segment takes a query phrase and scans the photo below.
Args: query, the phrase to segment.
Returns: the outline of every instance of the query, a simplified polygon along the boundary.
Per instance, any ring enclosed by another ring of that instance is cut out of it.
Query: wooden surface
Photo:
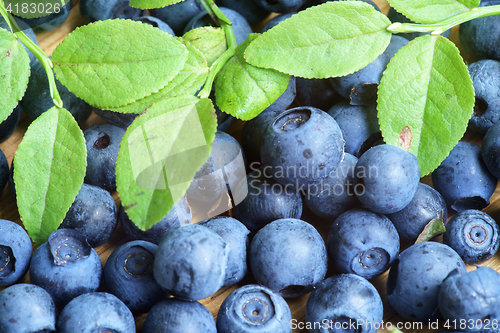
[[[77,0],[68,19],[63,25],[54,31],[37,34],[39,44],[42,50],[50,55],[59,42],[76,27],[85,23],[80,14]],[[0,144],[1,148],[5,154],[10,164],[19,143],[31,120],[23,113],[18,127],[14,134],[6,141]],[[371,281],[380,293],[384,304],[384,321],[394,323],[401,322],[411,326],[411,322],[406,321],[395,313],[388,302],[385,293],[385,283],[387,276],[387,272],[381,276]],[[0,193],[0,218],[11,220],[21,224],[14,198],[7,187]],[[110,241],[96,249],[100,255],[103,265],[114,249],[128,240],[119,226]],[[218,309],[222,301],[234,290],[243,284],[242,283],[229,287],[224,287],[211,297],[201,301],[212,313],[216,317]],[[293,318],[300,322],[304,321],[305,306],[308,295],[299,298],[287,300],[292,312]],[[305,208],[303,219],[313,224],[323,236],[325,240],[332,221],[326,221],[316,218]],[[484,210],[496,220],[498,220],[500,204],[499,187],[491,198],[491,204]],[[238,138],[243,123],[235,120],[229,132]],[[500,270],[500,255],[498,254],[484,264]],[[82,130],[97,122],[104,122],[101,118],[93,114],[82,126]],[[467,132],[465,139],[480,144],[481,137]],[[375,0],[385,14],[388,9],[388,3],[384,0]],[[139,333],[146,314],[136,316],[137,327]],[[451,39],[457,43],[457,29],[453,29]],[[425,327],[417,331],[426,332],[437,331]],[[430,184],[430,176],[422,178],[423,182]],[[404,332],[416,332],[417,330],[408,327]],[[308,331],[296,329],[294,333],[305,333]],[[29,282],[28,274],[21,282]],[[115,201],[119,202],[118,195],[114,193]],[[327,277],[336,273],[329,271]],[[248,283],[253,281],[244,281]]]

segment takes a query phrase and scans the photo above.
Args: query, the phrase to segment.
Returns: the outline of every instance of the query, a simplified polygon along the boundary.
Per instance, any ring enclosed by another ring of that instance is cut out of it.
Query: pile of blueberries
[[[111,195],[116,189],[115,168],[120,141],[136,115],[121,114],[94,109],[106,122],[84,130],[88,156],[85,182],[59,229],[33,252],[32,242],[22,227],[12,221],[0,220],[0,286],[9,286],[0,293],[0,333],[41,332],[137,332],[133,315],[147,313],[141,332],[286,333],[299,326],[285,299],[308,295],[304,327],[311,332],[377,332],[385,310],[379,292],[369,281],[389,270],[385,293],[393,309],[409,321],[447,320],[456,330],[472,332],[500,331],[500,273],[484,265],[466,272],[466,264],[479,264],[493,257],[500,245],[497,221],[481,210],[488,206],[500,175],[500,16],[475,19],[460,26],[460,39],[470,58],[482,59],[469,65],[477,101],[468,127],[484,136],[481,146],[460,141],[432,175],[433,188],[420,182],[420,168],[414,155],[382,141],[376,111],[377,86],[390,58],[418,34],[394,36],[387,50],[364,69],[345,77],[322,80],[291,77],[285,93],[253,120],[246,122],[237,140],[226,132],[235,133],[233,118],[217,109],[218,129],[209,161],[195,175],[195,181],[166,217],[147,231],[137,229],[122,206],[117,207]],[[81,15],[89,21],[122,18],[140,20],[175,36],[195,28],[214,24],[197,0],[187,0],[165,8],[150,11],[151,16],[128,6],[128,0],[80,0]],[[273,12],[280,14],[267,22],[264,32],[298,11],[328,0],[216,0],[231,21],[239,44]],[[16,127],[22,110],[33,119],[52,106],[44,71],[37,60],[31,59],[32,74],[26,95],[11,116],[0,125],[0,141],[6,141]],[[79,123],[86,121],[93,109],[58,83],[64,104]],[[94,248],[110,240],[119,222],[130,241],[117,248],[103,265]],[[52,29],[63,22],[72,5],[70,1],[60,16],[47,18],[45,22],[18,21],[35,42],[34,29]],[[214,296],[222,286],[239,285],[220,305],[216,321],[200,300]],[[15,196],[12,172],[3,153],[0,157],[0,188],[8,185]],[[332,225],[326,242],[314,226],[300,219],[303,215],[314,215],[315,225]],[[441,242],[428,240],[435,235],[427,230],[441,220],[447,225]],[[222,187],[206,182],[213,174],[222,174]],[[391,9],[388,16],[394,21],[410,21]],[[217,208],[230,209],[231,216],[216,215]],[[29,270],[30,284],[16,284]],[[483,1],[481,5],[500,4],[500,1]],[[244,165],[234,163],[240,157]]]

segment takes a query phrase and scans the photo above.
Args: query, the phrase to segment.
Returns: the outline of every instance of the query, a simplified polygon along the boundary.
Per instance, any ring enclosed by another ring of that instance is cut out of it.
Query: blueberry
[[[286,13],[288,14],[284,14],[278,15],[269,20],[264,27],[263,26],[262,33],[263,33],[267,31],[293,15],[297,13]]]
[[[261,158],[264,166],[271,167],[270,172],[275,180],[283,185],[298,189],[306,189],[309,185],[317,184],[339,165],[343,158],[344,152],[344,143],[341,130],[335,120],[324,111],[311,107],[298,107],[283,112],[270,123],[261,141]]]
[[[440,193],[433,188],[423,183],[419,183],[415,194],[413,198],[407,206],[401,210],[395,213],[386,215],[391,220],[398,231],[401,241],[405,243],[413,244],[422,232],[428,223],[435,219],[441,219],[445,224],[447,220],[447,210],[446,203]]]
[[[148,24],[161,30],[173,36],[175,36],[175,32],[171,29],[169,25],[157,18],[152,16],[142,16],[140,17],[134,18],[135,21],[138,21],[143,23]]]
[[[286,89],[272,104],[267,107],[264,111],[279,111],[277,110],[284,111],[293,102],[296,96],[296,79],[293,75],[289,77],[289,82]]]
[[[398,12],[393,8],[391,7],[387,15],[391,22],[410,23],[415,23],[402,14]],[[412,32],[414,33],[403,33],[398,35],[402,36],[408,40],[412,40],[418,37],[429,34],[431,33],[416,32]],[[451,30],[449,29],[442,33],[441,35],[445,37],[449,37]]]
[[[191,211],[186,201],[185,197],[182,197],[174,206],[170,212],[161,220],[150,228],[144,231],[138,228],[132,221],[125,212],[122,205],[119,209],[119,217],[122,228],[131,240],[144,240],[158,245],[163,236],[171,227],[189,224],[192,217]]]
[[[218,6],[225,7],[232,9],[240,14],[246,19],[249,24],[258,24],[264,20],[270,15],[270,11],[258,6],[254,0],[218,0],[217,2]]]
[[[485,59],[492,59],[500,61],[500,16],[489,16],[487,17],[477,18],[467,22],[460,24],[459,33],[459,38],[465,54],[472,58]],[[500,4],[500,2],[496,0],[492,1],[485,1],[483,0],[479,6],[482,7]]]
[[[500,321],[500,273],[489,267],[477,267],[477,269],[464,274],[454,272],[448,276],[442,284],[439,293],[439,309],[445,319],[458,322],[466,321],[467,325],[460,327],[462,330],[470,332],[479,331],[486,328],[487,323],[491,328],[491,324]]]
[[[304,197],[304,202],[314,214],[322,218],[333,220],[346,211],[360,205],[360,204],[354,192],[355,175],[354,170],[358,159],[349,153],[346,153],[343,160],[340,164],[334,171],[330,172],[329,176],[322,181],[320,185],[316,187],[311,187]]]
[[[122,128],[109,124],[104,123],[91,126],[84,131],[84,136],[86,141],[87,153],[87,168],[85,178],[85,183],[101,187],[109,191],[114,191],[116,188],[116,180],[115,171],[117,158],[121,140],[125,132]]]
[[[216,113],[218,126],[217,124],[217,131],[220,131],[224,132],[228,130],[234,119],[234,117],[220,110],[215,103],[214,99],[213,102]]]
[[[23,32],[34,44],[38,45],[38,43],[36,35],[32,28],[20,18],[14,16],[14,18],[17,23],[19,27]],[[8,25],[3,17],[0,17],[0,28],[7,29],[5,30],[11,31]],[[28,53],[30,61],[30,65],[32,65],[36,59],[36,58],[32,52],[25,46],[24,46],[26,50]]]
[[[316,229],[308,223],[297,219],[279,219],[267,225],[258,231],[250,244],[249,260],[252,273],[256,280],[261,284],[277,292],[284,297],[295,297],[303,295],[309,292],[320,282],[324,279],[327,269],[328,260],[325,243]]]
[[[290,13],[295,11],[305,4],[307,0],[255,0],[256,3],[263,8],[271,12],[282,13]]]
[[[360,157],[355,168],[356,178],[355,192],[358,198],[365,206],[373,211],[384,214],[389,214],[397,212],[404,208],[410,203],[416,192],[420,178],[420,169],[416,158],[413,154],[409,153],[398,147],[384,144],[371,148]]]
[[[80,0],[80,10],[83,18],[91,22],[100,20],[115,19],[119,18],[124,19],[134,19],[144,15],[144,11],[143,10],[129,6],[129,0]]]
[[[313,79],[297,78],[296,81],[297,98],[299,101],[300,105],[310,106],[318,108],[322,110],[328,110],[335,104],[341,101],[342,98],[331,85],[328,79]]]
[[[342,273],[347,273],[356,274],[367,279],[371,279],[381,274],[387,270],[398,255],[400,247],[399,236],[396,229],[390,220],[386,216],[372,212],[367,209],[352,209],[340,215],[331,226],[328,241],[328,252],[330,260],[334,263],[335,268]]]
[[[388,299],[393,308],[402,316],[413,321],[423,321],[434,320],[439,317],[438,304],[438,295],[440,286],[449,273],[456,269],[462,273],[466,272],[465,265],[459,255],[452,249],[446,245],[434,242],[423,242],[411,246],[402,252],[394,262],[389,272],[386,291]]]
[[[49,237],[48,242],[42,244],[34,251],[30,265],[30,279],[32,283],[45,289],[54,299],[57,306],[61,308],[74,298],[82,294],[95,291],[99,288],[102,272],[102,265],[98,254],[86,241],[85,237],[77,231],[69,229],[60,229],[53,232]]]
[[[153,273],[153,266],[155,255],[157,251],[157,245],[144,241],[138,240],[125,243],[117,248],[109,257],[104,268],[103,277],[107,291],[119,298],[131,311],[141,313],[149,311],[151,307],[167,295],[158,284],[154,278]]]
[[[14,109],[7,119],[0,123],[0,143],[6,141],[13,133],[17,127],[18,124],[20,119],[21,113],[21,108],[19,102],[18,104]]]
[[[9,177],[9,167],[7,159],[5,155],[1,149],[0,150],[0,192],[4,188],[8,181]]]
[[[500,178],[500,123],[498,123],[489,128],[483,139],[481,146],[481,155],[485,165],[494,177]]]
[[[385,51],[372,62],[365,67],[351,74],[341,77],[332,78],[330,81],[335,90],[343,97],[350,100],[350,103],[354,105],[371,105],[376,102],[378,86],[383,73],[392,56],[402,47],[408,43],[407,41],[400,37],[396,36],[391,36],[391,43]]]
[[[236,11],[225,7],[219,7],[222,13],[232,22],[232,26],[236,39],[238,45],[244,42],[253,31],[252,30],[249,24],[243,16]],[[205,10],[203,10],[194,16],[186,25],[184,29],[184,33],[185,33],[193,29],[199,28],[205,26],[218,26],[210,17]]]
[[[489,199],[495,190],[497,183],[497,179],[488,170],[481,156],[481,148],[477,145],[473,143],[460,141],[452,150],[449,155],[432,174],[432,179],[434,187],[443,197],[448,205],[453,209],[458,212],[469,209],[476,209],[480,210],[486,207],[489,203]]]
[[[73,0],[69,0],[64,6],[60,7],[59,12],[56,12],[54,8],[52,13],[48,15],[37,18],[23,18],[23,21],[33,28],[34,31],[52,31],[60,26],[66,21],[69,16],[70,12],[72,8]],[[50,2],[50,4],[54,4],[54,2]],[[49,6],[46,7],[49,8]]]
[[[182,35],[184,29],[188,22],[196,15],[205,10],[201,4],[198,0],[186,0],[181,2],[161,8],[155,9],[150,10],[151,15],[160,19],[171,27],[177,35]]]
[[[24,276],[28,270],[32,252],[32,244],[30,238],[24,229],[16,223],[0,218],[0,286],[7,286],[16,282]]]
[[[122,113],[94,108],[93,107],[94,112],[99,116],[108,122],[112,124],[122,128],[125,129],[134,121],[137,116],[137,114],[131,113]]]
[[[96,247],[105,243],[111,237],[117,226],[118,215],[116,205],[112,196],[105,190],[99,187],[86,184],[83,184],[79,192],[59,228],[73,229],[79,232],[85,237],[90,246]]]
[[[369,333],[376,333],[378,324],[382,323],[383,311],[383,306],[381,298],[374,286],[365,279],[356,275],[350,274],[341,274],[329,278],[320,283],[312,292],[306,303],[306,309],[305,318],[307,323],[314,328],[308,331],[312,333],[329,332],[346,332]],[[342,329],[342,327],[349,327],[349,329]]]
[[[493,60],[480,60],[480,61],[470,64],[468,68],[474,86],[475,96],[475,102],[474,111],[469,122],[469,127],[481,133],[485,133],[491,126],[500,121],[500,62]]]
[[[22,108],[27,115],[34,119],[54,106],[52,99],[49,92],[49,85],[46,72],[40,62],[37,60],[31,65],[31,73],[27,89],[23,98],[20,103]],[[91,107],[84,101],[78,98],[56,79],[56,85],[66,110],[70,112],[78,123],[82,123],[90,117],[92,111]]]
[[[328,110],[328,113],[335,119],[341,130],[345,143],[345,152],[353,155],[357,157],[361,156],[362,148],[371,146],[371,144],[381,138],[377,115],[377,111],[375,105],[364,106],[362,105],[352,105],[347,101],[342,101]]]
[[[226,242],[228,250],[228,261],[226,269],[226,274],[224,282],[224,286],[230,286],[242,280],[248,272],[247,265],[247,249],[249,245],[249,230],[239,221],[230,217],[219,216],[198,223],[208,228],[215,232]]]
[[[272,290],[263,286],[250,284],[239,288],[232,292],[224,301],[220,307],[217,318],[217,333],[273,333],[277,332],[284,333],[291,332],[290,324],[292,319],[290,308],[286,302],[279,294]]]
[[[500,231],[498,226],[494,219],[484,212],[477,210],[465,210],[453,216],[447,224],[445,233],[443,237],[443,242],[455,250],[460,255],[464,262],[470,264],[484,261],[491,258],[498,251],[500,243],[499,235]]]
[[[234,208],[233,213],[250,231],[255,232],[267,224],[275,220],[285,218],[294,218],[299,219],[302,214],[302,199],[299,193],[293,190],[286,188],[272,179],[268,174],[266,178],[265,170],[260,168],[248,174],[246,180],[249,192],[245,199]]]
[[[226,275],[226,268],[228,260],[228,248],[225,241],[215,232],[204,226],[196,224],[191,224],[183,227],[174,227],[168,230],[159,244],[154,263],[154,276],[159,285],[172,295],[178,298],[191,301],[203,299],[212,295],[223,286]]]
[[[132,333],[136,333],[136,328],[133,315],[129,309],[115,296],[111,294],[103,292],[93,292],[78,296],[66,305],[60,314],[57,323],[57,333],[85,333],[89,332]]]
[[[209,158],[203,166],[197,171],[191,184],[186,193],[186,197],[193,212],[193,223],[218,215],[232,208],[233,201],[237,204],[243,200],[247,193],[246,188],[240,188],[239,185],[246,175],[245,164],[245,157],[238,141],[228,134],[218,131],[215,136],[215,138]]]
[[[17,284],[7,288],[0,292],[0,331],[3,333],[17,333],[50,332],[55,331],[56,317],[56,311],[54,302],[51,296],[43,289],[35,285],[27,284]]]
[[[217,333],[216,327],[213,316],[205,306],[198,302],[189,302],[171,298],[157,303],[148,313],[143,325],[142,333],[157,333],[162,332],[167,328],[169,333],[183,333],[192,332]]]

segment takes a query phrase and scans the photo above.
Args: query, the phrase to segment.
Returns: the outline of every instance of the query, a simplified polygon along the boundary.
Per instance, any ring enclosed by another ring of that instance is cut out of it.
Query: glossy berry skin
[[[500,321],[500,274],[490,267],[482,266],[474,270],[464,274],[454,272],[447,277],[441,286],[439,293],[439,309],[444,318],[457,321],[466,320],[468,325],[463,325],[460,330],[471,332],[480,331],[493,323]],[[480,322],[486,318],[489,321]]]
[[[293,218],[298,219],[302,216],[303,205],[301,195],[296,191],[286,188],[272,179],[268,173],[267,176],[264,169],[260,168],[247,175],[248,194],[245,199],[234,208],[233,212],[236,218],[240,220],[250,231],[255,232],[272,221],[284,218]]]
[[[0,286],[8,286],[16,282],[25,275],[28,270],[32,252],[32,244],[30,238],[24,229],[18,224],[4,219],[0,219],[0,261],[1,265],[0,270]]]
[[[290,13],[295,11],[305,4],[307,0],[255,0],[256,3],[263,8],[271,12],[282,13]]]
[[[392,265],[387,281],[387,296],[390,303],[395,310],[402,316],[410,320],[417,321],[424,321],[439,319],[438,302],[438,294],[440,286],[444,280],[453,270],[457,270],[462,273],[466,272],[465,265],[459,255],[452,249],[448,246],[437,242],[423,242],[411,246],[402,252]]]
[[[238,45],[244,42],[252,32],[252,30],[249,24],[243,16],[236,11],[232,9],[224,7],[219,7],[222,13],[232,22],[232,26],[235,36],[237,44]],[[215,26],[215,24],[205,10],[203,10],[194,16],[186,25],[184,29],[184,33],[197,28],[205,26]]]
[[[0,123],[0,143],[5,141],[10,137],[17,127],[17,126],[19,122],[21,113],[21,108],[19,103],[14,109],[7,119]]]
[[[94,108],[93,107],[94,112],[99,116],[108,122],[124,129],[128,128],[133,121],[134,121],[137,116],[137,114],[129,113],[122,113]]]
[[[80,0],[80,9],[82,17],[88,21],[92,22],[95,21],[111,19],[134,19],[144,15],[144,11],[143,10],[129,6],[129,0]]]
[[[249,254],[249,263],[254,277],[259,283],[277,292],[283,297],[298,297],[311,291],[318,283],[324,279],[326,273],[328,262],[326,247],[322,238],[316,229],[308,223],[297,219],[279,219],[267,225],[258,231],[251,242]]]
[[[297,78],[296,80],[297,98],[300,104],[300,105],[316,107],[322,110],[327,111],[334,105],[342,100],[342,98],[331,85],[328,79],[313,79]]]
[[[141,313],[147,312],[154,305],[166,296],[166,294],[153,277],[153,265],[155,256],[157,249],[157,245],[149,242],[139,240],[125,243],[117,248],[109,257],[104,268],[103,275],[103,279],[107,291],[120,299],[132,312]]]
[[[207,227],[196,224],[192,224],[182,227],[173,227],[164,235],[159,245],[154,264],[154,276],[159,285],[172,295],[180,299],[192,301],[203,299],[212,295],[223,286],[226,276],[226,271],[229,250],[225,241],[216,233]]]
[[[357,208],[348,211],[340,215],[331,226],[328,241],[328,254],[335,267],[339,272],[344,273],[356,274],[367,279],[371,279],[381,274],[387,270],[398,255],[400,247],[399,236],[396,229],[390,220],[384,215],[375,213],[367,209]]]
[[[485,165],[494,177],[500,178],[500,123],[498,123],[489,128],[483,139],[481,146],[481,155]]]
[[[105,243],[111,237],[117,226],[118,220],[118,214],[116,205],[112,196],[105,190],[96,186],[83,184],[79,192],[59,228],[73,229],[79,232],[86,237],[87,241],[91,247],[96,247]]]
[[[465,210],[453,216],[448,222],[446,226],[446,231],[443,237],[443,242],[455,250],[466,263],[470,264],[484,261],[491,258],[498,251],[500,244],[500,237],[499,239],[500,230],[494,219],[484,212],[477,210]]]
[[[278,110],[283,111],[292,104],[296,96],[296,79],[293,75],[289,77],[289,82],[285,91],[275,101],[264,110],[265,111],[270,111],[268,110],[276,111]]]
[[[0,148],[0,192],[4,188],[8,181],[9,177],[9,165],[6,157],[2,150]]]
[[[481,154],[481,148],[477,145],[473,143],[460,141],[452,150],[449,155],[432,174],[432,180],[435,189],[439,191],[449,206],[453,209],[458,212],[469,209],[476,209],[480,210],[486,207],[489,203],[489,199],[495,190],[497,183],[497,179],[490,172],[483,161]]]
[[[164,332],[167,327],[169,333],[204,332],[205,333],[217,333],[215,322],[213,316],[205,306],[198,302],[189,302],[173,298],[169,298],[158,303],[149,311],[143,325],[142,333],[157,333]]]
[[[22,108],[27,115],[34,119],[54,106],[52,99],[49,92],[49,85],[46,72],[40,62],[37,59],[31,66],[31,72],[27,89],[20,103]],[[91,115],[92,109],[86,102],[78,98],[56,79],[56,85],[66,110],[70,112],[78,123],[82,123]]]
[[[357,163],[358,159],[349,153],[345,153],[344,158],[336,170],[330,172],[329,176],[323,180],[319,186],[310,188],[308,192],[304,195],[304,202],[315,215],[325,219],[334,220],[340,215],[346,211],[360,205],[359,201],[354,192],[355,175],[354,170]]]
[[[35,32],[46,31],[51,31],[61,26],[66,20],[69,16],[70,12],[72,8],[73,0],[69,0],[64,6],[60,7],[60,10],[57,14],[53,8],[51,14],[37,18],[23,18],[23,21],[32,27]]]
[[[376,333],[378,329],[372,328],[382,321],[383,313],[383,306],[381,298],[374,286],[365,279],[359,276],[351,274],[341,274],[326,279],[318,285],[312,292],[306,304],[306,311],[305,316],[306,322],[312,325],[316,323],[321,323],[321,328],[316,327],[308,331],[312,333],[330,332],[329,327],[332,327],[331,333],[339,330],[333,330],[334,326],[341,327],[340,325],[353,325],[357,328],[356,332],[363,333]],[[359,319],[360,324],[356,325]]]
[[[134,318],[130,310],[115,296],[111,294],[103,292],[93,292],[78,296],[68,303],[59,315],[57,323],[57,333],[74,333],[103,332],[136,333],[136,328]]]
[[[490,16],[488,17],[477,18],[460,25],[459,32],[460,41],[465,53],[470,57],[481,59],[492,59],[500,61],[500,16]],[[500,4],[498,0],[487,1],[483,0],[479,6],[480,7],[495,5]]]
[[[190,20],[196,15],[205,10],[201,4],[198,0],[186,0],[162,8],[152,9],[150,11],[151,15],[160,19],[171,27],[178,36],[182,35],[185,27]]]
[[[264,167],[270,167],[269,172],[277,182],[289,187],[306,190],[309,185],[317,184],[339,165],[344,155],[344,142],[341,130],[334,119],[322,110],[310,107],[298,107],[283,112],[270,123],[262,138],[261,145],[261,159]]]
[[[398,147],[390,145],[382,144],[371,148],[362,155],[359,159],[356,166],[355,171],[357,177],[356,183],[361,189],[355,192],[359,200],[368,208],[375,212],[385,214],[390,214],[399,211],[408,205],[411,201],[417,189],[420,178],[420,170],[415,156]]]
[[[266,32],[267,31],[280,23],[293,15],[297,13],[288,13],[286,14],[281,14],[276,16],[269,20],[263,28],[261,32],[262,33]]]
[[[91,126],[84,131],[84,135],[87,149],[87,168],[84,181],[88,184],[97,186],[113,192],[116,188],[116,180],[115,171],[117,158],[121,140],[125,132],[122,128],[109,124],[104,123]]]
[[[364,147],[369,147],[376,141],[381,138],[377,115],[377,111],[375,105],[364,106],[362,105],[351,105],[346,99],[330,108],[327,112],[334,118],[341,129],[343,137],[345,141],[345,152],[353,155],[357,157],[361,156]]]
[[[43,289],[35,285],[29,284],[16,284],[5,289],[0,292],[0,331],[3,333],[18,333],[51,332],[56,330],[56,310],[54,302],[51,296]]]
[[[190,223],[192,216],[191,211],[184,196],[174,205],[174,208],[161,220],[150,228],[144,231],[138,228],[132,221],[125,212],[122,206],[120,204],[119,213],[119,217],[120,223],[127,236],[132,240],[144,240],[158,245],[164,234],[172,227],[185,225]]]
[[[251,25],[260,23],[264,20],[270,15],[270,11],[266,10],[262,7],[258,6],[254,0],[221,0],[217,1],[217,6],[225,7],[229,8],[237,12],[243,16],[247,21]]]
[[[415,23],[402,14],[398,12],[393,8],[391,7],[387,15],[389,19],[393,23],[397,22],[404,23]],[[406,33],[398,34],[398,35],[403,37],[410,41],[418,37],[429,34],[431,33],[416,32],[412,32],[414,33]],[[441,35],[448,38],[451,32],[450,28],[441,34]]]
[[[480,60],[467,66],[474,86],[475,96],[475,104],[474,111],[469,122],[469,127],[478,132],[485,133],[491,126],[500,121],[500,61],[484,59],[486,60]]]
[[[415,242],[428,223],[435,219],[441,219],[445,224],[447,220],[447,208],[446,203],[440,193],[428,185],[419,182],[415,195],[407,206],[401,210],[395,213],[387,215],[396,228],[399,234],[401,242],[411,244],[415,243]]]
[[[135,19],[133,20],[141,22],[145,24],[148,24],[161,30],[173,36],[175,36],[175,34],[173,30],[166,23],[155,17],[151,16],[142,16]]]
[[[53,297],[56,304],[59,308],[63,307],[74,298],[82,294],[95,291],[99,288],[102,272],[102,265],[98,254],[86,241],[83,235],[74,230],[68,229],[60,229],[53,232],[49,237],[48,242],[44,243],[37,248],[33,254],[30,266],[30,279],[32,283],[43,288]]]
[[[219,216],[198,223],[208,228],[215,232],[226,242],[228,250],[228,260],[226,270],[226,274],[224,282],[224,286],[230,286],[242,280],[246,275],[248,271],[247,264],[247,251],[250,241],[250,232],[241,222],[234,218],[230,217]]]
[[[239,288],[232,292],[224,301],[220,307],[217,318],[217,332],[220,333],[291,333],[292,331],[290,323],[292,319],[290,308],[286,302],[279,294],[272,290],[263,286],[250,284]]]

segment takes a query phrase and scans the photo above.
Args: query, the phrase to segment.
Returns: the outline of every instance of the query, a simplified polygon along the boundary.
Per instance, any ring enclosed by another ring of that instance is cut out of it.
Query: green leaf
[[[77,96],[94,106],[105,109],[129,104],[157,92],[171,81],[183,67],[188,56],[188,51],[182,42],[166,33],[149,25],[129,20],[112,20],[98,21],[76,29],[61,42],[53,52],[52,60],[57,77],[60,81],[64,85]]]
[[[423,231],[420,234],[417,239],[415,243],[416,244],[427,241],[429,241],[435,237],[445,233],[447,231],[446,230],[443,219],[443,211],[441,211],[438,218],[432,220],[425,226]]]
[[[143,9],[151,9],[160,8],[178,3],[183,1],[185,0],[130,0],[130,6],[133,7]]]
[[[382,77],[378,92],[378,114],[380,126],[385,142],[392,145],[399,146],[415,155],[419,164],[422,176],[431,172],[443,161],[465,132],[467,125],[472,113],[475,99],[473,86],[466,66],[455,45],[444,37],[427,35],[415,39],[397,53],[390,62]]]
[[[206,161],[210,154],[210,146],[215,137],[217,123],[211,99],[199,99],[194,96],[187,95],[164,99],[152,105],[147,112],[137,117],[127,130],[122,140],[117,162],[116,171],[117,187],[124,209],[136,226],[143,230],[149,229],[169,212],[173,206],[186,192],[196,172]]]
[[[266,69],[255,67],[247,63],[243,57],[245,50],[249,44],[259,36],[259,34],[251,34],[248,39],[236,48],[235,55],[225,64],[223,68],[218,74],[215,81],[215,90],[216,102],[221,110],[243,120],[249,120],[254,118],[277,99],[286,90],[289,80],[289,75],[270,69]]]
[[[183,38],[198,49],[204,55],[207,60],[208,66],[211,66],[227,49],[226,37],[224,32],[221,28],[215,27],[202,27],[193,29],[184,34]]]
[[[47,240],[51,232],[57,230],[72,204],[82,185],[86,170],[86,148],[84,136],[73,116],[67,110],[54,107],[45,112],[32,122],[24,136],[16,152],[14,178],[19,212],[23,223],[33,241],[40,244]]]
[[[27,88],[30,72],[29,57],[23,45],[18,42],[14,34],[0,27],[0,116],[0,122],[4,121],[11,113],[23,96]]]
[[[418,23],[437,23],[449,17],[457,15],[468,11],[478,6],[481,0],[420,0],[416,1],[412,0],[388,0],[389,4],[396,10],[404,15],[411,20]]]
[[[69,0],[5,0],[4,4],[7,11],[13,15],[28,19],[31,18],[37,18],[47,16],[51,14],[56,14],[60,13],[62,9],[69,1]]]
[[[208,69],[206,61],[202,53],[189,43],[185,42],[187,48],[189,52],[188,58],[182,70],[177,74],[175,78],[159,91],[134,103],[116,108],[110,108],[111,111],[123,113],[142,113],[152,104],[163,99],[180,95],[195,94],[199,91],[205,82],[208,75]]]
[[[391,23],[387,17],[374,9],[371,5],[360,1],[332,1],[304,10],[277,25],[252,42],[245,52],[245,60],[254,66],[275,69],[281,72],[300,77],[311,78],[324,78],[348,75],[366,66],[378,57],[390,43],[391,35],[386,29]]]

